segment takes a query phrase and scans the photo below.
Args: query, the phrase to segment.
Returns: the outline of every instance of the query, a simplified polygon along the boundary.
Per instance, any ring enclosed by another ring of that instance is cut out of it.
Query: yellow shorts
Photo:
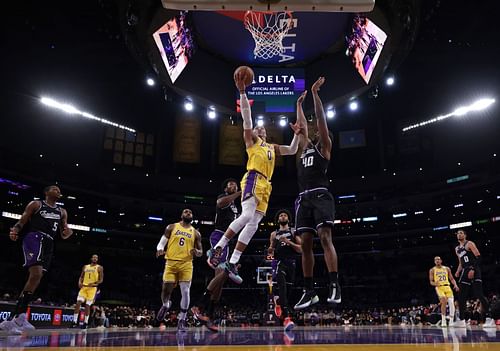
[[[163,281],[168,282],[191,281],[193,273],[193,266],[192,261],[187,261],[167,260],[163,276]]]
[[[78,294],[77,301],[85,302],[89,305],[93,304],[96,296],[97,291],[97,287],[82,287],[79,292]]]
[[[253,171],[248,171],[244,176],[241,182],[242,196],[242,201],[254,196],[257,201],[257,206],[256,210],[264,215],[265,215],[268,207],[269,201],[270,196],[272,189],[271,183],[262,175],[257,172]]]
[[[454,297],[452,289],[447,285],[443,286],[440,286],[436,287],[436,292],[439,298],[444,297],[448,298],[452,298]]]

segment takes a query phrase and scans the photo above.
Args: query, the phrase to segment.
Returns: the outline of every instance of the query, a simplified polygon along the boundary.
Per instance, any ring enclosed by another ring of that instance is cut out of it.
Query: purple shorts
[[[218,242],[222,237],[225,233],[220,230],[215,229],[211,234],[210,237],[210,243],[212,248],[216,248],[215,247]],[[225,263],[228,259],[229,249],[227,245],[223,250],[219,265]]]
[[[29,268],[30,267],[39,265],[42,266],[44,271],[47,271],[50,265],[52,259],[53,253],[53,239],[49,236],[43,233],[37,232],[29,232],[23,239],[23,244],[22,242],[24,257],[25,261],[23,267]]]

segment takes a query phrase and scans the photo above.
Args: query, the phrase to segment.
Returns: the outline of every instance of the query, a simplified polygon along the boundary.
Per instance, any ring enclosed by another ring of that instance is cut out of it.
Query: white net
[[[245,27],[252,35],[252,36],[255,41],[254,56],[266,60],[278,55],[284,52],[283,39],[286,35],[292,26],[292,15],[290,11],[274,13],[247,11],[245,15]]]

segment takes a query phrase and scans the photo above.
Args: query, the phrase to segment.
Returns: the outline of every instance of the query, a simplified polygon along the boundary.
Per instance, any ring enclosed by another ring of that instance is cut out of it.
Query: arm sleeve
[[[251,116],[251,111],[250,104],[246,95],[247,94],[240,94],[240,104],[241,112],[243,120],[243,128],[246,129],[252,129],[253,127]]]
[[[165,248],[166,243],[167,245],[167,239],[163,234],[157,246],[157,251],[164,250]]]
[[[279,145],[279,151],[281,155],[293,155],[297,153],[299,142],[299,136],[296,134],[294,134],[294,136],[292,140],[290,145],[288,146],[283,145]]]

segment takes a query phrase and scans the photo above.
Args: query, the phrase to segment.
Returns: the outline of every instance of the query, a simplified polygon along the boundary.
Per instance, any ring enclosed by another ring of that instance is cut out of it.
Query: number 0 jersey
[[[325,159],[316,146],[309,143],[307,147],[303,151],[300,157],[300,161],[297,165],[297,177],[299,189],[300,192],[317,188],[329,188],[329,181],[326,174],[328,169],[329,160]]]
[[[269,182],[273,174],[275,163],[275,154],[274,145],[264,142],[261,138],[257,138],[256,142],[250,147],[246,149],[247,155],[248,153],[247,171],[254,170],[266,177]]]
[[[165,256],[166,260],[187,261],[192,261],[192,256],[190,252],[194,247],[196,229],[192,225],[188,228],[183,227],[180,223],[175,223],[174,227],[169,238],[167,245],[167,250]]]

